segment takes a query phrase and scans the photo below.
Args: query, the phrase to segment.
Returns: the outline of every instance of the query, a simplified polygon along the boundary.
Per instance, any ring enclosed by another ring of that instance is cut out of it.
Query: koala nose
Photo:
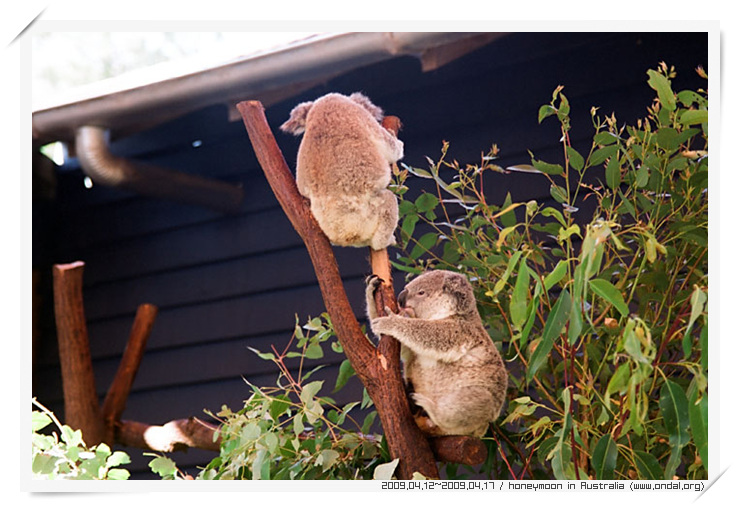
[[[406,298],[408,294],[406,290],[403,290],[398,296],[398,303],[400,307],[405,308],[406,306]]]

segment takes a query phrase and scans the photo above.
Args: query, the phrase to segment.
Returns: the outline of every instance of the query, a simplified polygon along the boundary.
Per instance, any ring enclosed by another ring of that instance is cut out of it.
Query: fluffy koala
[[[482,324],[471,285],[464,275],[450,271],[434,270],[423,274],[410,282],[398,297],[401,314],[394,314],[387,309],[387,316],[378,317],[372,294],[381,281],[375,276],[369,277],[366,291],[367,307],[372,331],[377,335],[387,334],[394,337],[401,343],[405,378],[413,388],[412,399],[429,416],[417,415],[416,420],[420,428],[429,435],[484,435],[489,425],[499,414],[504,400],[508,377],[501,357]]]
[[[330,93],[312,102],[301,103],[292,110],[289,119],[280,127],[283,131],[297,135],[303,134],[297,157],[296,179],[299,192],[310,200],[311,210],[319,225],[333,245],[358,247],[367,246],[379,250],[395,243],[394,233],[398,220],[398,202],[393,193],[387,189],[391,179],[391,164],[403,158],[403,143],[381,125],[383,111],[359,92],[348,96],[336,93]]]

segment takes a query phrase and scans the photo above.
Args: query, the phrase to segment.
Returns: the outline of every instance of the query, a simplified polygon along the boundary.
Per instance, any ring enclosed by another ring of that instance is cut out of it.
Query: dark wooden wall
[[[230,215],[99,187],[85,189],[81,172],[73,159],[57,172],[56,201],[34,200],[34,266],[41,274],[40,340],[34,354],[33,395],[64,416],[49,280],[52,262],[86,261],[84,296],[98,391],[104,394],[115,372],[137,305],[148,301],[158,306],[160,311],[124,417],[155,424],[193,415],[203,417],[203,409],[218,411],[223,403],[237,410],[249,392],[242,376],[257,385],[273,385],[277,368],[253,354],[247,347],[268,351],[271,345],[281,348],[291,339],[296,313],[302,322],[325,311],[311,266],[301,242],[277,204],[254,157],[241,121],[229,123],[225,106],[210,107],[148,131],[113,141],[112,150],[117,154],[188,172],[243,184],[247,195],[241,213]],[[604,116],[616,111],[619,120],[630,123],[643,116],[653,94],[646,83],[646,70],[663,61],[678,68],[675,89],[703,87],[693,68],[708,65],[707,33],[518,33],[507,36],[440,69],[422,74],[418,61],[407,56],[357,70],[267,110],[267,116],[292,168],[299,140],[276,131],[296,103],[333,91],[349,93],[359,90],[404,122],[405,163],[426,168],[426,157],[438,158],[443,139],[451,142],[450,157],[462,162],[477,162],[494,142],[501,148],[501,166],[529,163],[528,149],[541,159],[559,161],[559,129],[556,122],[536,123],[539,106],[548,102],[556,85],[564,85],[572,110],[574,144],[587,149],[592,131],[589,109],[597,105]],[[516,201],[548,197],[548,182],[537,175],[499,175],[488,181],[490,202],[502,202],[508,191]],[[351,301],[361,317],[363,280],[368,271],[366,250],[337,248],[336,253]],[[173,456],[184,469],[206,464],[214,454],[195,450]],[[317,376],[332,382],[342,356],[326,350],[328,368]],[[340,403],[359,399],[362,393],[356,378],[336,397]],[[135,478],[149,478],[145,457],[133,453]]]

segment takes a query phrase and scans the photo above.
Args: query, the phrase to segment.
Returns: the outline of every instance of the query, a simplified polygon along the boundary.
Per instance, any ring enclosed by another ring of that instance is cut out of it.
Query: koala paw
[[[418,414],[414,416],[415,422],[420,430],[428,437],[437,437],[445,435],[440,428],[427,416],[423,414]]]
[[[387,334],[390,327],[390,317],[379,317],[371,320],[371,328],[373,332],[377,335]]]
[[[384,284],[384,280],[375,274],[371,274],[365,278],[365,283],[367,287],[372,289],[374,290],[378,288],[383,282]]]

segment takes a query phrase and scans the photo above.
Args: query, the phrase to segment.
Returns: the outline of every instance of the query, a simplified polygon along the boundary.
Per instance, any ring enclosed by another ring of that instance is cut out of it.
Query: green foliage
[[[224,406],[213,417],[220,422],[221,445],[219,454],[195,478],[200,480],[269,479],[368,479],[387,476],[389,459],[382,436],[370,433],[377,412],[367,412],[364,422],[359,425],[350,412],[369,408],[372,404],[368,396],[340,407],[333,398],[323,394],[327,387],[325,381],[310,379],[322,366],[304,372],[305,361],[323,358],[325,345],[329,345],[334,352],[342,352],[327,313],[300,326],[297,321],[293,341],[281,352],[264,353],[254,350],[263,359],[274,361],[280,371],[275,387],[259,387],[247,382],[252,393],[238,412]],[[164,479],[183,478],[174,463],[168,457],[156,456],[150,463],[150,468]],[[333,387],[335,391],[340,390],[355,372],[345,360]],[[288,368],[290,358],[298,361],[297,372]],[[296,350],[289,350],[294,341]]]
[[[571,142],[570,106],[561,86],[555,89],[550,103],[539,108],[540,123],[555,117],[561,130],[562,162],[550,163],[531,155],[531,161],[512,169],[539,174],[555,205],[527,199],[515,203],[509,194],[502,205],[490,205],[483,192],[484,180],[504,170],[494,164],[500,150],[495,146],[475,165],[463,166],[447,158],[449,146],[444,143],[440,160],[430,162],[429,170],[405,167],[396,175],[393,188],[400,197],[402,253],[392,264],[413,275],[430,268],[455,269],[471,277],[487,329],[507,358],[511,376],[508,412],[492,434],[501,460],[489,460],[483,469],[499,476],[559,478],[707,478],[707,346],[708,102],[705,90],[673,92],[674,70],[663,63],[648,72],[647,84],[657,94],[645,117],[632,126],[617,122],[615,114],[601,118],[596,107],[590,111],[594,132],[591,142],[578,150]],[[597,203],[595,215],[586,225],[578,224],[573,216],[588,199]],[[431,183],[414,202],[406,198],[412,176]]]
[[[104,443],[88,448],[83,441],[81,432],[59,422],[52,412],[32,398],[32,402],[39,410],[32,410],[32,470],[34,478],[54,480],[62,479],[71,480],[125,480],[129,478],[129,471],[118,466],[131,462],[127,453],[119,451],[114,452]],[[58,428],[59,434],[55,431],[48,435],[39,432],[53,423]]]

